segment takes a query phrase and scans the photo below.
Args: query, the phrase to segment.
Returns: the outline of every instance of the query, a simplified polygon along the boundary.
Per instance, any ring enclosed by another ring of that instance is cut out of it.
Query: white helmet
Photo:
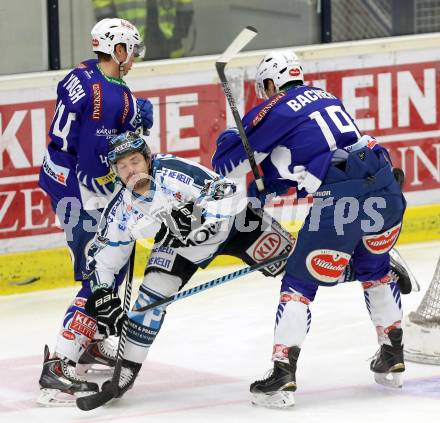
[[[141,39],[139,32],[136,27],[129,22],[129,21],[117,18],[106,18],[101,20],[93,27],[91,32],[92,38],[92,47],[94,52],[100,52],[111,55],[114,61],[120,65],[127,64],[133,54],[136,57],[143,57],[145,53],[145,47]],[[120,43],[125,44],[127,52],[127,58],[122,64],[117,60],[114,53],[115,46]]]
[[[304,81],[304,74],[299,59],[293,51],[282,51],[280,52],[272,51],[265,56],[258,66],[255,79],[255,89],[256,93],[259,98],[268,99],[264,87],[264,81],[268,79],[272,80],[278,93],[280,88],[285,84],[292,81]]]

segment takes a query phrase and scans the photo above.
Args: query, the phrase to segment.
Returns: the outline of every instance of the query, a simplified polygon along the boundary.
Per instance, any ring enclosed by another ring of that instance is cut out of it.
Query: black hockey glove
[[[185,241],[191,231],[199,227],[204,223],[205,219],[202,215],[200,208],[194,206],[194,202],[188,202],[175,209],[172,210],[170,214],[165,217],[165,221],[162,224],[160,229],[155,238],[155,242],[160,244],[162,246],[166,246],[174,248],[178,248],[186,245]]]
[[[85,310],[88,314],[96,319],[99,333],[106,336],[115,335],[119,335],[121,331],[124,315],[123,311],[121,307],[121,302],[117,294],[110,289],[100,289],[95,292],[92,295],[87,301],[85,306]]]

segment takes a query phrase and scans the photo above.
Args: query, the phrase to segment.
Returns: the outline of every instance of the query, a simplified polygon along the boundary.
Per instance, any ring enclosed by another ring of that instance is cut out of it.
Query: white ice
[[[364,303],[362,290],[358,283],[348,283],[332,288],[321,288],[312,306],[312,326],[302,350],[298,366],[296,404],[291,410],[270,410],[250,405],[249,384],[256,379],[260,379],[272,365],[270,361],[274,318],[278,300],[279,280],[267,279],[255,273],[178,302],[170,306],[162,329],[134,387],[125,397],[97,410],[86,412],[73,408],[41,408],[34,403],[38,393],[38,380],[41,370],[43,347],[47,342],[53,350],[56,334],[65,309],[77,290],[72,288],[0,298],[0,319],[2,339],[0,353],[0,422],[55,423],[68,422],[210,422],[251,422],[255,423],[276,421],[333,423],[350,422],[428,423],[440,420],[440,366],[407,363],[404,388],[399,391],[375,385],[368,361],[377,349],[376,336]],[[400,251],[413,270],[422,286],[421,292],[402,297],[406,314],[416,308],[431,280],[440,252],[440,242],[401,247]],[[190,286],[209,280],[231,270],[225,268],[200,272]]]

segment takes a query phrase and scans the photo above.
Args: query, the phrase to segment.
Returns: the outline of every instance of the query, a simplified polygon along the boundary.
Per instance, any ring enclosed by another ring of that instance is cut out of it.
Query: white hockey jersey
[[[171,256],[176,253],[195,263],[201,263],[214,256],[219,246],[227,239],[236,215],[243,211],[247,205],[247,198],[244,188],[198,164],[172,155],[158,154],[152,159],[150,191],[146,195],[138,196],[124,187],[109,203],[102,215],[100,225],[93,244],[89,251],[89,260],[88,267],[92,289],[113,287],[115,276],[128,260],[136,239],[140,239],[154,237],[160,228],[165,216],[180,204],[188,202],[197,202],[202,208],[206,224],[215,224],[215,233],[206,240],[201,235],[192,245],[176,249],[172,252]],[[171,255],[168,247],[165,252],[169,256]],[[165,269],[167,263],[162,263]]]

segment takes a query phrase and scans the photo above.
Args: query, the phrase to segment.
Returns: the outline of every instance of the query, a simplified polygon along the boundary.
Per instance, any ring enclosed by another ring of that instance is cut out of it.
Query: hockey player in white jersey
[[[115,137],[110,144],[109,160],[124,187],[105,209],[94,245],[91,249],[89,266],[92,295],[86,303],[86,311],[96,318],[99,332],[109,336],[119,332],[123,317],[123,313],[115,284],[115,276],[127,261],[138,238],[155,237],[155,244],[150,255],[134,310],[175,294],[184,286],[199,267],[204,268],[216,255],[226,254],[238,257],[251,264],[292,251],[294,239],[267,215],[255,210],[249,205],[245,192],[238,185],[198,164],[170,155],[152,155],[144,139],[135,133],[128,132]],[[122,370],[119,383],[119,398],[131,387],[163,322],[165,305],[143,312],[130,311]],[[285,262],[280,262],[262,270],[265,275],[274,276],[283,272]]]

